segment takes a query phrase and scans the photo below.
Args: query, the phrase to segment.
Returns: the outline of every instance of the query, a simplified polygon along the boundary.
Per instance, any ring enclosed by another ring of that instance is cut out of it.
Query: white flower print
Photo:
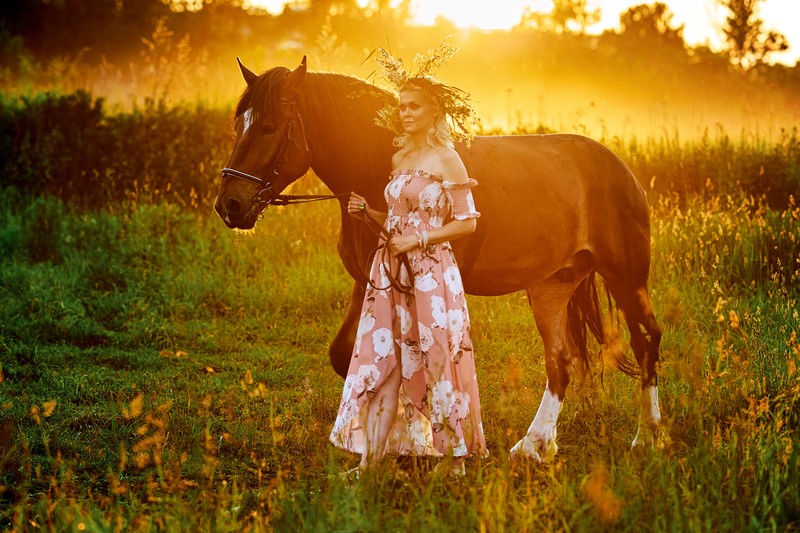
[[[470,397],[467,392],[453,391],[453,402],[451,408],[451,415],[460,420],[466,419],[469,412],[469,407]]]
[[[373,315],[369,313],[361,316],[358,327],[355,344],[355,353],[359,352],[362,337],[367,333],[374,327],[375,323],[375,319]]]
[[[400,199],[401,192],[406,183],[408,178],[403,176],[399,176],[392,180],[387,189],[387,194],[395,199]]]
[[[434,182],[424,188],[419,195],[419,207],[426,210],[434,208],[441,192],[441,184]]]
[[[413,344],[403,343],[401,344],[402,370],[402,375],[404,379],[409,379],[421,368],[421,354],[419,346]]]
[[[473,213],[477,212],[477,210],[474,202],[474,198],[472,194],[467,194],[467,198],[466,196],[467,201],[468,211],[469,213]]]
[[[431,227],[437,228],[442,226],[444,223],[444,218],[441,216],[431,216],[429,219],[429,223]]]
[[[426,449],[432,447],[432,435],[430,422],[426,419],[419,419],[412,422],[409,427],[409,434],[412,440],[413,449],[418,451],[424,453]]]
[[[433,344],[433,335],[431,329],[421,322],[418,322],[419,336],[419,347],[422,352],[428,352]]]
[[[390,355],[394,355],[394,343],[392,333],[392,331],[387,328],[379,328],[372,333],[373,348],[377,355],[376,359],[374,360],[379,361]]]
[[[463,327],[464,325],[464,312],[460,309],[454,309],[447,312],[447,328],[450,336],[451,352],[453,354],[457,353],[461,344]]]
[[[399,304],[395,306],[396,314],[400,320],[401,334],[406,335],[410,331],[412,322],[412,318],[410,312],[403,306]]]
[[[361,365],[359,368],[354,381],[353,387],[357,395],[362,395],[365,391],[374,389],[376,383],[380,376],[380,372],[376,365]]]
[[[457,266],[450,266],[443,272],[444,281],[447,286],[454,296],[454,299],[463,292],[463,287],[460,275]]]
[[[435,327],[442,329],[446,328],[447,321],[447,317],[444,298],[436,295],[431,296],[431,312],[435,323]]]
[[[349,374],[346,379],[342,395],[342,402],[347,401],[350,397],[354,388],[356,380],[356,374]]]
[[[343,444],[343,438],[349,436],[349,432],[344,435],[339,435],[345,427],[349,425],[351,421],[357,417],[359,412],[359,408],[356,400],[347,400],[341,405],[339,415],[338,415],[331,433],[331,438],[336,440]]]
[[[387,289],[390,285],[390,281],[387,274],[386,267],[384,263],[380,263],[379,268],[380,282],[379,280],[378,287],[383,290],[378,290],[378,294],[384,298],[389,298]]]
[[[451,381],[447,380],[441,380],[434,385],[432,390],[431,411],[431,422],[435,424],[438,423],[444,423],[450,415],[451,407],[453,399],[453,386]]]
[[[437,288],[439,284],[438,283],[432,273],[428,272],[422,276],[415,277],[415,289],[422,292],[429,292]]]
[[[464,438],[459,438],[459,442],[453,449],[452,454],[456,457],[460,457],[468,454],[468,452]]]
[[[412,212],[407,215],[407,217],[409,225],[414,227],[417,228],[420,226],[421,220],[419,214],[415,212]]]

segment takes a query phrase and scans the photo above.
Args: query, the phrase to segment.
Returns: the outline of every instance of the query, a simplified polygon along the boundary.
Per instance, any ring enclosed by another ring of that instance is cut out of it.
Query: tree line
[[[357,48],[372,47],[384,40],[386,34],[411,26],[413,13],[411,1],[372,0],[363,7],[354,0],[312,0],[291,3],[278,15],[246,8],[240,0],[6,0],[0,6],[0,59],[7,68],[19,68],[21,62],[47,59],[54,56],[83,54],[92,59],[125,60],[152,31],[154,21],[163,20],[178,36],[191,35],[194,47],[210,53],[235,46],[245,47],[254,39],[268,39],[274,43],[300,40],[308,44],[318,37],[320,28],[329,23],[339,40]],[[774,53],[786,50],[789,44],[784,35],[766,28],[757,13],[764,0],[716,0],[727,14],[721,29],[726,38],[727,49],[721,52],[738,68],[745,70],[763,67]],[[627,43],[639,45],[643,39],[649,46],[686,48],[682,33],[684,27],[673,24],[673,15],[663,2],[633,6],[621,15],[621,35],[628,37]],[[565,34],[583,34],[590,25],[599,20],[600,9],[589,9],[587,0],[556,0],[550,13],[541,13],[526,9],[515,31],[529,30]],[[446,19],[437,23],[447,26]]]

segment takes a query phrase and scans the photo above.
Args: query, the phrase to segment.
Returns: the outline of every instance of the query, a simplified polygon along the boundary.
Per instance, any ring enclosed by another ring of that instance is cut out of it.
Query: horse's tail
[[[597,341],[604,347],[603,356],[603,365],[607,362],[629,376],[636,377],[641,373],[638,364],[620,349],[611,348],[610,344],[618,344],[618,340],[611,337],[604,326],[601,313],[596,281],[596,272],[592,271],[587,277],[583,279],[572,295],[568,303],[568,322],[571,336],[578,349],[580,358],[588,374],[591,366],[591,359],[588,343],[588,334],[591,333]],[[613,301],[606,286],[606,295],[611,309]]]

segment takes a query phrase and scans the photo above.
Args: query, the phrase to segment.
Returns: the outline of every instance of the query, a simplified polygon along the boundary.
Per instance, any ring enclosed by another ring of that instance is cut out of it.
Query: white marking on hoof
[[[656,386],[642,388],[640,408],[640,414],[637,433],[632,443],[632,447],[643,446],[654,448],[663,448],[665,445],[665,438],[659,406],[658,399],[658,390]]]
[[[562,405],[558,397],[546,388],[536,415],[525,436],[517,443],[512,448],[510,452],[512,456],[526,456],[541,462],[552,462],[558,450],[556,442],[557,430],[557,421]]]

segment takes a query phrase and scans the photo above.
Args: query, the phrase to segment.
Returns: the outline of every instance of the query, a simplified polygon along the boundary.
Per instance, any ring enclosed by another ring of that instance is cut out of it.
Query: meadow
[[[358,460],[326,443],[344,384],[327,363],[327,346],[342,318],[351,282],[336,256],[339,209],[333,202],[270,209],[251,235],[228,231],[209,207],[230,139],[229,115],[198,108],[151,106],[111,116],[88,93],[4,103],[0,150],[5,150],[0,205],[0,529],[12,531],[393,531],[402,530],[473,531],[789,531],[800,528],[800,343],[797,338],[800,277],[800,207],[796,202],[800,149],[796,131],[784,131],[778,139],[732,138],[720,130],[687,142],[676,137],[602,139],[629,163],[648,191],[652,208],[652,296],[662,328],[661,403],[669,437],[666,449],[630,451],[638,414],[638,383],[601,364],[570,388],[559,424],[559,453],[551,466],[510,460],[507,451],[527,431],[545,384],[542,348],[524,294],[469,298],[489,457],[469,462],[464,480],[437,477],[428,460],[385,461],[377,474],[355,482],[335,476]],[[606,349],[626,349],[626,334],[609,315]],[[323,192],[311,174],[295,185],[295,192]],[[69,121],[43,125],[55,105]],[[66,135],[76,129],[94,138]],[[39,140],[26,143],[25,131]]]

